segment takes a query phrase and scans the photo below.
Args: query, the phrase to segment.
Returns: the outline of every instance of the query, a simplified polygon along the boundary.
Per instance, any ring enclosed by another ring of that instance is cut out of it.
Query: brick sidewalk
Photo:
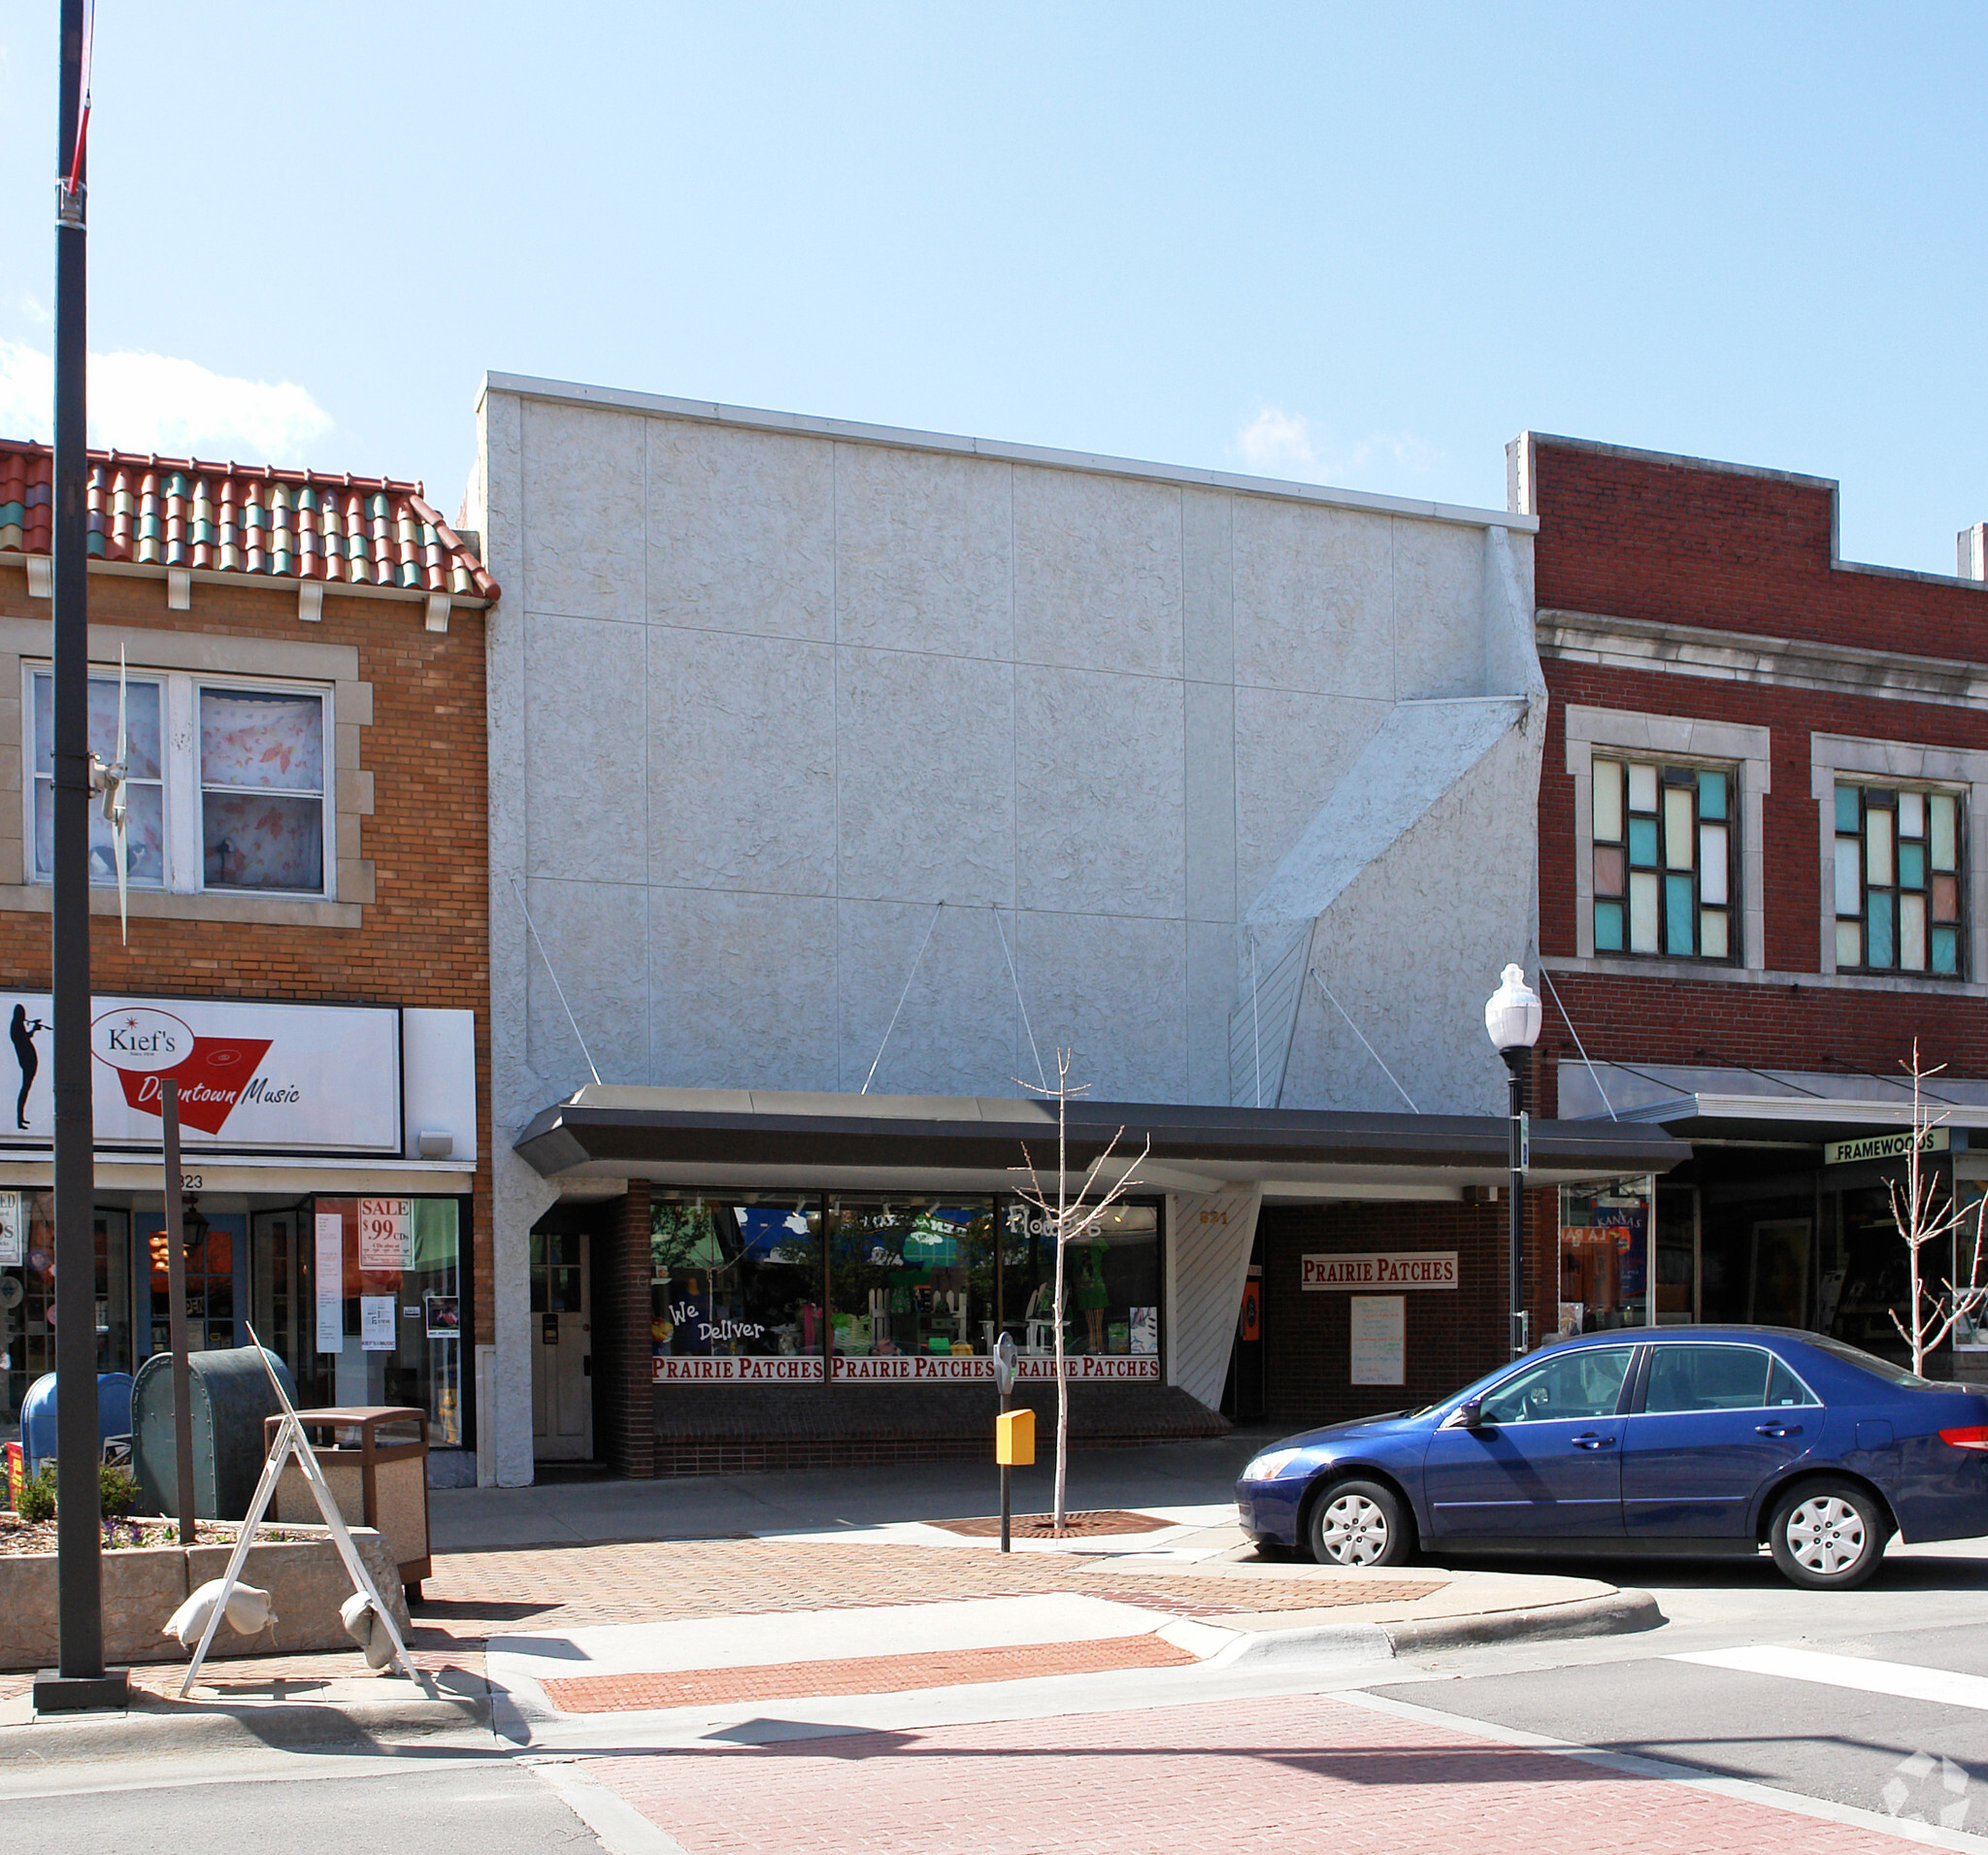
[[[758,1613],[939,1603],[973,1598],[1076,1593],[1131,1604],[1172,1615],[1211,1617],[1411,1599],[1441,1588],[1441,1578],[1353,1579],[1316,1568],[1225,1564],[1218,1573],[1182,1568],[1128,1573],[1108,1571],[1078,1554],[1000,1554],[982,1549],[734,1539],[713,1540],[627,1542],[438,1556],[409,1645],[418,1667],[455,1682],[481,1680],[486,1640],[507,1634],[559,1634],[581,1627]],[[307,1699],[314,1684],[370,1673],[354,1651],[305,1655],[215,1657],[202,1669],[201,1693],[267,1697],[273,1681],[284,1682],[290,1699]],[[160,1660],[133,1669],[133,1682],[155,1694],[176,1693],[186,1661],[162,1637]],[[0,1674],[0,1700],[25,1693],[33,1677],[24,1672]]]
[[[694,1855],[755,1855],[773,1847],[855,1855],[1036,1855],[1046,1849],[1158,1855],[1219,1849],[1225,1855],[1279,1855],[1320,1844],[1404,1855],[1455,1855],[1459,1849],[1523,1848],[1531,1855],[1638,1855],[1656,1849],[1712,1855],[1799,1847],[1806,1855],[1900,1855],[1901,1839],[1541,1751],[1496,1744],[1317,1696],[839,1737],[760,1747],[626,1753],[583,1766]]]

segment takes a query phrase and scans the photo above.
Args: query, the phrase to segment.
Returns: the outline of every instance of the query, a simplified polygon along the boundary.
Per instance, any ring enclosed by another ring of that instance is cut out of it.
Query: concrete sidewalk
[[[1118,1530],[1024,1540],[1006,1556],[990,1535],[947,1528],[993,1510],[997,1477],[985,1465],[952,1463],[665,1482],[566,1482],[520,1490],[437,1491],[434,1504],[435,1569],[410,1642],[426,1687],[366,1671],[356,1654],[212,1661],[193,1700],[174,1698],[181,1667],[162,1662],[133,1673],[147,1692],[131,1713],[112,1719],[33,1722],[22,1677],[0,1688],[0,1777],[12,1760],[125,1752],[138,1739],[183,1734],[192,1741],[324,1742],[481,1732],[513,1746],[572,1738],[604,1716],[668,1737],[692,1718],[726,1722],[769,1702],[933,1694],[950,1710],[988,1708],[1020,1692],[1113,1692],[1136,1672],[1185,1698],[1193,1680],[1312,1672],[1485,1641],[1622,1632],[1662,1622],[1653,1599],[1592,1578],[1415,1565],[1365,1572],[1260,1559],[1235,1523],[1233,1475],[1264,1438],[1240,1434],[1212,1441],[1090,1453],[1071,1463],[1071,1507]],[[1016,1513],[1047,1506],[1047,1467],[1017,1474]]]

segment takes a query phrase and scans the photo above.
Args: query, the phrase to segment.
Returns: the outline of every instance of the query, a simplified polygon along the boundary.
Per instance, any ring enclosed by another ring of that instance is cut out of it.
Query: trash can
[[[297,1416],[345,1523],[376,1528],[384,1538],[397,1562],[406,1597],[411,1604],[419,1602],[421,1582],[432,1573],[427,1488],[428,1422],[426,1411],[414,1407],[347,1407],[299,1410]],[[276,1518],[282,1523],[320,1523],[321,1513],[302,1471],[293,1460],[285,1469],[276,1490]],[[274,1447],[280,1417],[265,1422],[265,1450]],[[388,1430],[413,1431],[413,1437],[385,1438]]]
[[[196,1515],[204,1518],[244,1519],[266,1459],[262,1420],[281,1409],[262,1360],[268,1358],[286,1396],[294,1402],[296,1390],[287,1369],[278,1357],[251,1346],[188,1353]],[[139,1368],[132,1396],[132,1425],[141,1507],[145,1511],[169,1515],[177,1513],[177,1474],[171,1353],[154,1354]]]
[[[26,1474],[33,1475],[44,1461],[58,1455],[56,1373],[43,1374],[27,1391],[20,1408],[20,1426]],[[97,1374],[99,1454],[109,1438],[129,1436],[132,1429],[133,1378],[125,1373]]]

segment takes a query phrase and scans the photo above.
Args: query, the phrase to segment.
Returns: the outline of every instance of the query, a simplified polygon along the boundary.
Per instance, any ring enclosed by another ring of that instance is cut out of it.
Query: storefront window
[[[821,1220],[818,1199],[810,1196],[735,1193],[723,1197],[659,1196],[651,1206],[651,1342],[656,1379],[806,1376],[801,1365],[757,1369],[732,1364],[676,1365],[671,1362],[812,1361],[816,1378],[823,1339]]]
[[[453,1199],[316,1198],[292,1242],[308,1262],[310,1320],[303,1354],[287,1358],[302,1397],[315,1405],[412,1405],[429,1412],[431,1444],[451,1446],[462,1442],[460,1330],[459,1207]]]
[[[1070,1245],[1065,1258],[1065,1348],[1066,1354],[1156,1356],[1158,1351],[1159,1264],[1158,1207],[1129,1203],[1111,1208],[1087,1239]],[[1002,1327],[1014,1335],[1018,1348],[1027,1356],[1054,1352],[1054,1253],[1048,1219],[1035,1207],[1013,1201],[1006,1209],[1002,1265]]]
[[[1560,1194],[1560,1287],[1556,1332],[1562,1336],[1645,1325],[1650,1315],[1649,1257],[1652,1188],[1648,1177],[1637,1177],[1597,1185],[1562,1186]]]
[[[832,1340],[835,1352],[851,1357],[969,1357],[987,1353],[995,1332],[993,1204],[985,1199],[836,1197],[829,1200]]]

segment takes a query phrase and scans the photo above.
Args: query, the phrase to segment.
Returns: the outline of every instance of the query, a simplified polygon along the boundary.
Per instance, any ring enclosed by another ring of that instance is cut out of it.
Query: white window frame
[[[1765,969],[1763,802],[1771,787],[1771,730],[1766,727],[1568,705],[1562,712],[1566,740],[1566,770],[1574,782],[1576,951],[1580,960],[1596,961],[1593,909],[1593,759],[1626,758],[1730,767],[1736,788],[1730,824],[1740,836],[1735,869],[1740,891],[1732,906],[1740,930],[1737,957],[1728,961],[1653,954],[1607,953],[1598,958],[1611,970],[1690,977],[1710,981]]]
[[[166,870],[163,891],[147,886],[146,894],[263,899],[275,902],[336,902],[339,864],[337,732],[333,682],[282,677],[252,677],[126,663],[127,678],[160,685],[163,778],[162,821]],[[199,698],[203,689],[306,694],[322,703],[321,886],[315,889],[277,889],[205,884],[203,847],[203,782],[199,761]],[[21,793],[24,873],[30,885],[47,889],[50,879],[34,872],[35,815],[34,679],[53,671],[50,659],[21,659],[22,770]],[[90,679],[116,680],[119,665],[91,662]]]
[[[1840,783],[1961,790],[1966,883],[1967,973],[1959,978],[1913,971],[1861,969],[1841,976],[1845,984],[1980,995],[1988,988],[1988,872],[1982,868],[1981,848],[1988,840],[1988,752],[1813,733],[1810,738],[1811,791],[1817,802],[1819,847],[1820,971],[1836,978],[1836,863],[1835,786]]]

